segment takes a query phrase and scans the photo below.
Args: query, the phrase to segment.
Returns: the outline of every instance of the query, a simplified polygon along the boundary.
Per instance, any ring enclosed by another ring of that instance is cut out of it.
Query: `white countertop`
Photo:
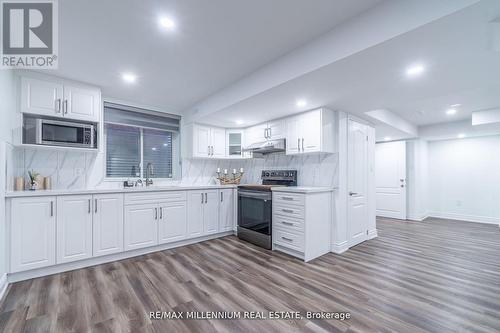
[[[337,189],[334,187],[319,187],[293,186],[289,186],[287,187],[274,187],[270,189],[274,192],[278,192],[299,193],[312,193],[331,192]]]
[[[195,190],[211,189],[230,188],[236,188],[236,185],[174,185],[170,186],[159,186],[126,188],[94,189],[64,190],[44,190],[28,191],[30,190],[22,191],[13,191],[7,192],[5,196],[6,198],[25,197],[51,196],[66,195],[102,194],[109,193],[126,193],[149,192],[172,191]]]

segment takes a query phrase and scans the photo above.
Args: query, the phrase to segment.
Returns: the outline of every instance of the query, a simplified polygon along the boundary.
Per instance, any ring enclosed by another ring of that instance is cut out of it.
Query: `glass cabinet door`
[[[228,133],[228,154],[231,156],[241,156],[242,154],[242,134],[243,133],[239,132]]]

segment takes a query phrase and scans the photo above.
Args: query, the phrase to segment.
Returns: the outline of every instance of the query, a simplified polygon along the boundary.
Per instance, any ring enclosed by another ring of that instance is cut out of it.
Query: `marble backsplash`
[[[31,149],[20,148],[9,146],[7,150],[7,190],[13,190],[14,178],[20,176],[24,176],[26,185],[28,182],[28,170],[33,170],[45,177],[51,177],[53,189],[83,189],[88,187],[88,181],[93,164],[94,164],[96,155],[91,153],[71,152],[66,152],[53,150]]]
[[[230,172],[234,169],[238,170],[243,166],[245,173],[241,183],[260,183],[261,171],[265,169],[294,169],[298,171],[298,186],[323,186],[338,187],[338,154],[315,154],[288,156],[283,153],[268,155],[262,158],[257,158],[245,160],[219,160],[187,159],[183,160],[182,171],[182,183],[187,184],[209,184],[215,181],[216,172],[217,168],[226,169]]]

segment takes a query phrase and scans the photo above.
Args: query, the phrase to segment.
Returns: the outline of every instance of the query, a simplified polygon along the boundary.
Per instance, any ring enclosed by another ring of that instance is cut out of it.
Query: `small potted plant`
[[[30,181],[30,190],[37,190],[39,185],[37,181],[37,178],[39,175],[40,174],[33,170],[29,170],[28,173]]]

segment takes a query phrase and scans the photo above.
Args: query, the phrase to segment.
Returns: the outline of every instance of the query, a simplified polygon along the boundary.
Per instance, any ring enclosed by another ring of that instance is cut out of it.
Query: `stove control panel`
[[[297,186],[297,170],[262,170],[261,177],[263,184],[279,184],[293,186]]]

